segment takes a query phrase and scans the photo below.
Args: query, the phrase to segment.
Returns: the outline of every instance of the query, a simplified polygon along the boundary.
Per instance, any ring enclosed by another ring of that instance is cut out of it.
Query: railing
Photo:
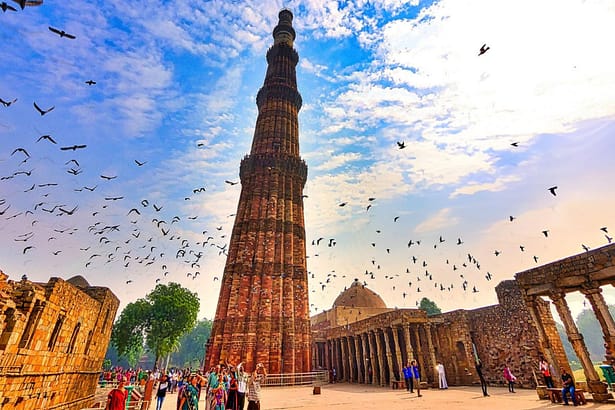
[[[285,386],[308,385],[320,386],[328,382],[328,371],[313,371],[315,372],[299,373],[272,374],[268,374],[262,386],[272,387],[277,386]]]

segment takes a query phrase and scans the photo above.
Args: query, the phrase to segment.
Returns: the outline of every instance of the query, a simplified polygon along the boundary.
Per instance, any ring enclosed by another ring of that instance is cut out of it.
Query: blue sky
[[[612,158],[615,146],[615,57],[607,51],[615,34],[615,8],[611,1],[523,2],[515,1],[320,1],[258,2],[118,1],[46,2],[41,6],[1,14],[0,99],[17,102],[0,109],[0,177],[0,238],[0,269],[17,281],[23,273],[33,280],[83,275],[91,284],[110,287],[125,304],[145,295],[159,281],[177,281],[200,294],[202,316],[213,317],[225,259],[220,250],[228,243],[240,189],[223,181],[238,181],[239,161],[249,152],[256,116],[255,96],[265,77],[267,51],[280,7],[293,10],[300,62],[296,73],[304,104],[299,116],[301,152],[308,165],[305,214],[312,314],[330,307],[337,294],[356,277],[380,294],[389,306],[412,307],[425,295],[446,310],[477,307],[496,302],[493,286],[517,272],[583,251],[581,244],[594,248],[608,243],[601,226],[615,234]],[[75,40],[61,38],[48,30],[49,25],[75,35]],[[575,312],[583,306],[579,294],[567,297]],[[40,117],[33,103],[54,110]],[[58,148],[81,144],[88,147],[71,152]],[[605,288],[606,301],[615,302],[615,291]],[[463,266],[469,252],[480,263]],[[478,50],[486,42],[490,51],[479,57]],[[57,144],[38,138],[50,134]],[[317,248],[311,240],[326,237]],[[547,190],[557,184],[557,197]],[[334,237],[335,247],[325,246]]]

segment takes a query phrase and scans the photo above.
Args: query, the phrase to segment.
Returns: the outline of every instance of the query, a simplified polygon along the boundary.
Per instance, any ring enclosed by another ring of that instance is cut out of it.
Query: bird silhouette
[[[57,143],[50,135],[43,135],[39,137],[36,142],[38,142],[42,140],[46,140],[54,144],[58,144]]]
[[[0,3],[0,10],[1,8],[3,12],[6,12],[7,10],[16,11],[18,10],[4,2],[1,2],[3,3]]]
[[[57,29],[50,26],[47,28],[52,32],[59,35],[61,38],[64,37],[68,38],[69,39],[74,39],[76,38],[74,35],[67,33],[63,30]]]
[[[549,230],[543,230],[542,232],[545,237],[548,237]]]
[[[117,176],[112,176],[100,175],[101,178],[107,180],[111,180],[117,178]]]
[[[606,234],[608,234],[608,232],[607,227],[601,227],[600,230],[602,231]]]
[[[478,57],[486,53],[490,48],[486,43],[482,45],[479,51]]]
[[[228,181],[230,180],[225,180],[225,184],[226,183],[232,186],[238,184],[238,182]]]
[[[84,82],[86,83],[86,84],[91,86],[92,85],[98,84],[95,82],[97,81],[89,80],[88,80]]]
[[[73,150],[71,151],[75,151],[78,149],[83,149],[87,147],[87,145],[73,145],[71,146],[61,147],[60,150],[66,151]]]
[[[54,110],[55,106],[53,106],[45,110],[41,109],[37,104],[35,101],[33,104],[35,108],[40,114],[42,116],[43,116],[48,113]]]
[[[5,105],[3,106],[8,107],[10,106],[17,101],[17,98],[13,99],[14,100],[9,100],[7,101],[0,98],[0,104]],[[9,7],[13,8],[10,6],[6,5]],[[1,4],[5,4],[7,3],[3,3]]]
[[[137,165],[138,166],[142,166],[147,163],[147,161],[141,162],[135,159],[136,160],[134,160]]]
[[[558,187],[556,186],[555,186],[548,188],[548,189],[553,196],[556,196],[556,190]]]
[[[343,207],[347,205],[347,202],[343,202],[339,204],[339,207]]]
[[[513,219],[517,219],[513,216],[509,216],[510,223],[511,222],[515,220]]]
[[[584,251],[588,252],[590,249],[589,247],[584,244],[581,245],[581,246],[584,250]]]
[[[404,149],[406,147],[405,142],[401,141],[403,142],[398,141],[397,144],[398,148],[400,149]]]
[[[18,152],[20,152],[24,154],[25,156],[29,158],[30,156],[28,152],[23,148],[19,147],[21,148],[16,148],[11,154],[11,156]]]
[[[510,144],[510,145],[514,147],[518,147],[519,143],[520,142],[514,142]]]

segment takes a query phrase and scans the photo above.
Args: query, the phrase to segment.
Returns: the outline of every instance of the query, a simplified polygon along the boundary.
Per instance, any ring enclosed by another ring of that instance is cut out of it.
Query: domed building
[[[339,381],[396,387],[403,385],[403,368],[410,360],[417,360],[421,373],[421,380],[425,385],[438,386],[438,377],[435,368],[440,361],[445,367],[448,381],[450,385],[471,385],[479,381],[474,371],[474,357],[480,357],[488,371],[483,371],[488,382],[494,384],[501,383],[501,363],[508,362],[513,364],[513,371],[521,384],[527,387],[535,385],[531,364],[532,360],[537,361],[541,347],[537,330],[533,325],[530,313],[523,304],[520,290],[515,281],[503,281],[496,288],[500,304],[472,310],[458,310],[430,316],[422,309],[388,308],[382,298],[356,278],[334,301],[332,308],[311,317],[312,343],[312,369],[329,369],[330,379],[335,368],[335,379]],[[551,320],[548,304],[538,303],[537,308],[544,320]],[[561,346],[561,340],[553,338],[549,343]]]

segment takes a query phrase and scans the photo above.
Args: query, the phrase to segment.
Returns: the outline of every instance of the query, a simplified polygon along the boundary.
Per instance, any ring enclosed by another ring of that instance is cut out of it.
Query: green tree
[[[112,331],[111,342],[117,349],[119,356],[124,357],[141,357],[137,353],[145,347],[155,356],[155,366],[158,366],[159,359],[170,352],[177,346],[182,335],[191,330],[195,325],[200,304],[198,296],[194,293],[176,283],[170,283],[167,285],[159,284],[144,299],[140,299],[127,305],[114,325]]]
[[[419,309],[426,311],[427,315],[430,316],[436,315],[442,313],[440,308],[439,308],[435,302],[425,297],[423,297],[420,302],[419,307]]]
[[[193,367],[200,366],[205,356],[205,345],[211,333],[212,321],[205,318],[199,321],[195,327],[181,338],[179,350],[171,356],[172,363],[182,367]]]

